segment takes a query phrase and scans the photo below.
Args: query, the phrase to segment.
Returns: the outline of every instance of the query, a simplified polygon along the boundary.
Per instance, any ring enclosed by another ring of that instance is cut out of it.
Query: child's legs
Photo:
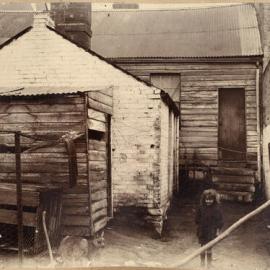
[[[212,262],[212,248],[210,248],[206,250],[207,264],[210,266]]]
[[[201,266],[204,266],[205,264],[206,252],[202,252],[200,255],[201,262]],[[204,244],[201,244],[202,247]]]

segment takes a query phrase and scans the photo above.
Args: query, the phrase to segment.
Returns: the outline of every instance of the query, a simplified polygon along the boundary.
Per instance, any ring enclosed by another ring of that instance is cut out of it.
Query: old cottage
[[[3,44],[0,53],[1,65],[0,83],[2,120],[1,130],[17,130],[37,138],[23,138],[24,147],[28,151],[22,155],[22,178],[24,183],[41,184],[55,184],[64,188],[63,203],[63,218],[64,234],[93,235],[105,226],[114,209],[126,206],[140,207],[157,231],[161,231],[163,219],[169,206],[173,192],[178,186],[178,167],[179,111],[168,94],[158,88],[152,87],[114,66],[92,52],[76,45],[66,37],[56,32],[52,26],[46,25],[47,15],[43,13],[36,13],[32,27],[25,29],[16,36]],[[0,164],[0,174],[2,183],[14,181],[14,158],[12,154],[2,153],[5,157]],[[60,140],[61,144],[40,148],[34,146],[39,143],[39,139]],[[74,166],[68,166],[75,154],[77,155],[77,185],[74,184]],[[12,138],[5,134],[0,140],[3,145],[12,143]],[[65,146],[67,140],[74,143],[75,151],[72,145]],[[72,182],[72,187],[68,186]]]
[[[187,170],[197,179],[211,177],[213,182],[224,198],[231,200],[250,201],[254,198],[255,186],[259,186],[261,181],[260,108],[261,99],[260,95],[262,52],[258,24],[255,7],[249,3],[229,6],[188,9],[162,10],[145,10],[140,12],[136,10],[117,10],[93,12],[91,45],[93,50],[107,58],[117,65],[143,80],[152,83],[168,92],[180,110],[180,163],[182,170]]]

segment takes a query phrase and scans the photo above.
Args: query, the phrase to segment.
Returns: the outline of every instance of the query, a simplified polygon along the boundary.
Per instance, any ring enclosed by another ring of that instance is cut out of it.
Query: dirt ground
[[[94,251],[91,257],[91,267],[108,266],[133,266],[156,267],[177,267],[177,263],[199,247],[196,236],[196,230],[194,222],[194,216],[198,199],[182,196],[175,200],[172,208],[169,212],[165,241],[152,238],[153,234],[149,229],[144,226],[142,222],[131,215],[127,213],[118,215],[111,221],[105,231],[105,247]],[[263,270],[270,269],[270,230],[265,227],[270,221],[270,209],[249,221],[230,236],[217,245],[213,250],[214,259],[213,264],[213,269],[258,270]],[[225,223],[224,230],[234,222],[257,206],[254,204],[243,205],[243,204],[223,202],[222,205]],[[25,260],[25,266],[30,266],[35,267],[44,264],[45,256]],[[200,269],[200,262],[199,258],[195,258],[182,269]],[[4,264],[0,265],[3,269]]]
[[[199,247],[196,236],[196,228],[194,222],[194,217],[196,206],[196,199],[181,198],[176,200],[169,214],[167,236],[165,242],[151,238],[151,233],[133,220],[132,217],[124,216],[117,217],[108,227],[105,232],[106,242],[106,247],[98,252],[92,263],[93,266],[142,266],[165,267],[177,267],[177,263]],[[265,227],[270,221],[270,211],[268,210],[249,221],[230,236],[217,245],[213,250],[214,259],[213,264],[213,269],[262,270],[270,269],[270,230]],[[244,215],[254,209],[257,205],[246,205],[235,203],[223,203],[222,204],[225,223],[224,230]],[[182,269],[196,269],[200,268],[200,262],[199,258],[195,258]]]

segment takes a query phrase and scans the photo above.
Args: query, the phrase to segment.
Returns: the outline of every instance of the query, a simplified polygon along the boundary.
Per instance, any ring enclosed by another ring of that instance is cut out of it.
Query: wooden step
[[[242,176],[236,175],[225,175],[221,174],[223,175],[214,175],[212,176],[212,180],[215,184],[216,182],[229,183],[235,183],[235,184],[239,183],[244,184],[244,183],[249,184],[254,184],[255,182],[255,177],[252,175],[240,175]]]
[[[245,192],[227,191],[218,191],[219,195],[220,193],[221,200],[231,201],[246,202],[252,202],[253,200],[254,194],[249,192]]]
[[[215,188],[215,189],[223,191],[232,191],[249,192],[254,193],[255,191],[255,186],[252,184],[248,184],[230,183],[222,183],[218,182],[214,184]]]
[[[214,167],[216,168],[212,168],[212,174],[215,175],[226,175],[241,176],[245,175],[249,176],[253,176],[255,173],[255,171],[251,169],[247,168],[242,168],[224,167]]]

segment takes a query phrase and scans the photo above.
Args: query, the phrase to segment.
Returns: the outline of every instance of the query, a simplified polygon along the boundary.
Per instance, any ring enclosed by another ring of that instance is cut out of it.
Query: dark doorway
[[[241,88],[231,88],[229,89],[219,89],[219,127],[218,131],[219,137],[218,141],[219,151],[219,160],[226,161],[244,161],[246,157],[246,139],[245,116],[245,90]]]

